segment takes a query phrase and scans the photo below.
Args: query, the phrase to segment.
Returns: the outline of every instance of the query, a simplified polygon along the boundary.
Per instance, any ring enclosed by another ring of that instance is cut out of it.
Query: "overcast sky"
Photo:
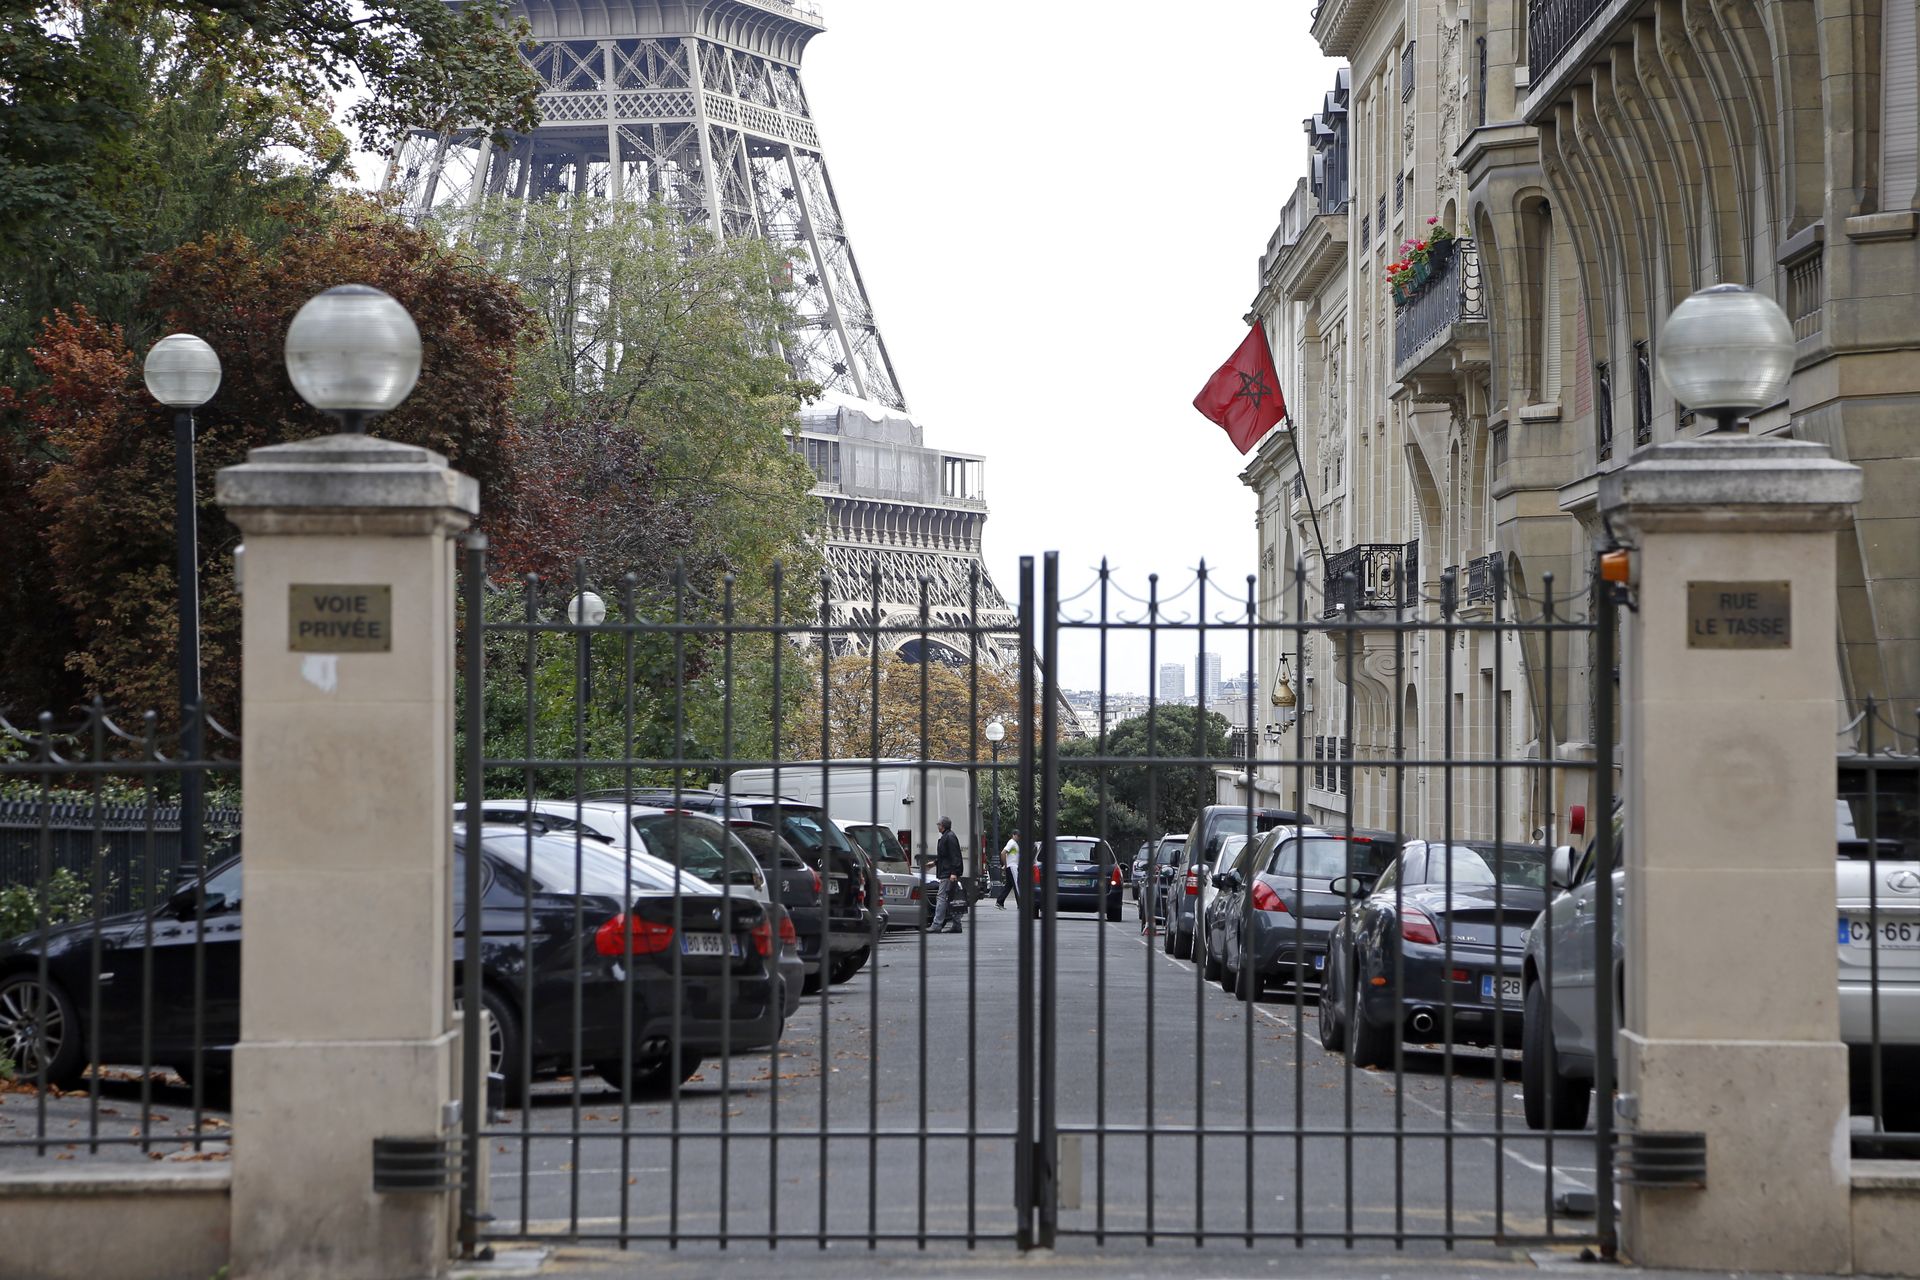
[[[1144,595],[1147,573],[1160,573],[1163,593],[1188,583],[1201,559],[1238,600],[1256,563],[1253,493],[1237,479],[1244,460],[1190,401],[1244,335],[1261,253],[1308,154],[1299,122],[1316,108],[1338,64],[1321,58],[1308,33],[1306,7],[1269,0],[1199,0],[1176,6],[1065,0],[970,0],[966,3],[821,0],[827,31],[811,42],[801,68],[847,228],[902,389],[932,444],[986,455],[988,569],[1009,598],[1017,591],[1019,556],[1059,550],[1065,594],[1090,582],[1103,555],[1126,587]],[[1145,650],[1114,648],[1108,688],[1146,692]],[[1099,677],[1090,653],[1067,653],[1067,685],[1090,688]],[[1246,667],[1244,635],[1222,663],[1229,677]],[[1193,664],[1191,639],[1163,658]]]

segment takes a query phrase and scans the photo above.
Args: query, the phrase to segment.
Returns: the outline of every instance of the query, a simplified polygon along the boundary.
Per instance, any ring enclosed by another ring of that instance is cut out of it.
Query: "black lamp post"
[[[178,679],[181,714],[181,761],[180,865],[183,872],[200,871],[203,777],[195,766],[202,753],[202,708],[197,550],[197,504],[194,457],[195,424],[192,411],[212,398],[221,383],[222,371],[218,356],[206,342],[190,334],[171,334],[154,343],[143,365],[143,381],[156,401],[174,409],[175,448],[178,647]]]
[[[1000,841],[999,822],[1000,813],[998,799],[998,761],[1002,743],[1005,737],[1005,727],[1003,722],[997,719],[987,723],[984,734],[991,746],[992,757],[991,776],[992,813],[991,838],[994,849],[1000,852],[1003,876],[1011,877],[1012,871],[1006,864]]]

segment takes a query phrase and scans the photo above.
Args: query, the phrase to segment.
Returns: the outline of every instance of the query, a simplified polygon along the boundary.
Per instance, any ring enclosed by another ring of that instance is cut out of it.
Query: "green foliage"
[[[88,918],[94,897],[84,879],[69,869],[62,868],[55,871],[43,889],[33,885],[22,885],[0,888],[0,939],[13,938],[44,926],[52,926]],[[103,888],[103,896],[110,895],[115,882],[110,876]]]
[[[515,409],[522,422],[598,422],[633,433],[643,449],[652,514],[668,513],[688,525],[679,553],[669,562],[634,556],[615,541],[624,520],[603,521],[580,542],[591,581],[605,585],[633,572],[644,590],[669,590],[677,569],[714,612],[724,574],[733,573],[735,606],[744,611],[771,609],[770,566],[782,562],[789,584],[815,581],[819,562],[813,540],[822,508],[809,494],[814,477],[786,441],[796,410],[819,389],[796,381],[772,341],[795,321],[771,282],[786,268],[782,252],[753,238],[720,242],[664,205],[540,201],[491,203],[449,229],[470,252],[515,281],[539,322],[528,329],[517,367]]]
[[[1226,758],[1231,750],[1231,726],[1224,716],[1178,705],[1157,707],[1150,723],[1145,715],[1120,723],[1101,741],[1095,737],[1062,744],[1060,832],[1106,836],[1118,852],[1130,852],[1141,840],[1169,831],[1186,831],[1213,793],[1212,771],[1204,766],[1153,764],[1163,758]],[[1099,755],[1137,758],[1142,762],[1101,767],[1074,764],[1075,759]]]

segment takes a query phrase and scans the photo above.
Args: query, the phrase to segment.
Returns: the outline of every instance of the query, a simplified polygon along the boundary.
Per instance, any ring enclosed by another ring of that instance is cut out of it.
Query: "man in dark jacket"
[[[929,930],[936,933],[949,931],[957,934],[962,932],[957,909],[952,911],[952,895],[964,892],[960,881],[965,869],[963,855],[959,839],[953,832],[950,818],[942,817],[937,824],[941,833],[936,847],[935,860],[935,871],[940,881],[935,913]]]

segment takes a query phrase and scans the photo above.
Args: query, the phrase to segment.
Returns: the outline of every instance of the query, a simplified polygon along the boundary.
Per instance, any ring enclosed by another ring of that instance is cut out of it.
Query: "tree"
[[[1167,831],[1186,831],[1213,794],[1211,770],[1205,766],[1157,764],[1153,761],[1169,758],[1225,759],[1231,755],[1231,724],[1221,715],[1186,706],[1158,706],[1151,717],[1141,715],[1120,724],[1105,736],[1067,742],[1061,749],[1061,831],[1107,836],[1117,849],[1129,849],[1140,841]],[[1140,764],[1084,765],[1072,761],[1093,756],[1139,758]]]
[[[980,664],[953,666],[905,661],[891,655],[834,657],[822,667],[816,649],[810,661],[796,663],[824,680],[825,696],[816,688],[790,721],[785,753],[792,758],[895,758],[966,762],[989,759],[992,751],[982,732],[989,721],[1001,719],[1014,739],[1021,718],[1018,674]]]
[[[324,208],[330,183],[347,168],[350,144],[332,120],[332,94],[356,82],[370,91],[347,113],[366,149],[390,151],[410,128],[479,127],[497,140],[535,125],[538,81],[519,55],[526,24],[507,21],[504,0],[450,6],[438,0],[94,0],[23,0],[0,15],[0,223],[0,384],[22,388],[33,380],[25,350],[52,311],[82,307],[144,349],[151,314],[142,312],[148,257],[210,233],[237,230],[270,243],[282,208]]]
[[[244,461],[248,450],[338,429],[299,399],[284,374],[281,351],[291,315],[311,296],[342,281],[366,282],[392,293],[415,317],[423,338],[422,377],[409,399],[375,426],[379,436],[436,449],[481,482],[484,522],[513,522],[524,455],[508,404],[517,336],[527,317],[509,286],[362,201],[344,198],[331,217],[307,219],[270,251],[237,234],[208,237],[156,260],[149,308],[162,327],[201,334],[221,356],[225,372],[219,394],[199,412],[196,454],[205,695],[210,714],[234,727],[238,711],[238,600],[231,573],[238,533],[210,499],[217,470]],[[23,711],[70,706],[96,693],[118,710],[156,709],[173,721],[176,638],[172,433],[168,413],[145,395],[125,333],[77,309],[50,319],[32,353],[42,385],[12,400],[25,430],[0,440],[0,471],[17,487],[0,494],[0,526],[19,537],[24,568],[0,582],[0,703]],[[58,654],[61,679],[46,686],[52,657]]]
[[[591,499],[596,521],[610,531],[593,546],[589,572],[602,582],[635,572],[648,587],[662,588],[682,569],[698,595],[716,598],[721,575],[734,573],[736,603],[747,612],[769,608],[771,565],[781,562],[791,582],[812,580],[819,562],[814,542],[822,507],[810,494],[814,476],[786,442],[796,411],[818,388],[794,381],[775,340],[795,319],[772,287],[780,254],[761,240],[718,241],[661,204],[493,201],[448,228],[467,250],[516,281],[540,323],[528,330],[519,365],[515,407],[523,422],[598,423],[596,440],[612,440],[603,427],[629,430],[644,452],[645,502],[626,517],[609,500]],[[680,547],[700,555],[652,558],[659,542],[630,528],[662,510],[690,523]]]

